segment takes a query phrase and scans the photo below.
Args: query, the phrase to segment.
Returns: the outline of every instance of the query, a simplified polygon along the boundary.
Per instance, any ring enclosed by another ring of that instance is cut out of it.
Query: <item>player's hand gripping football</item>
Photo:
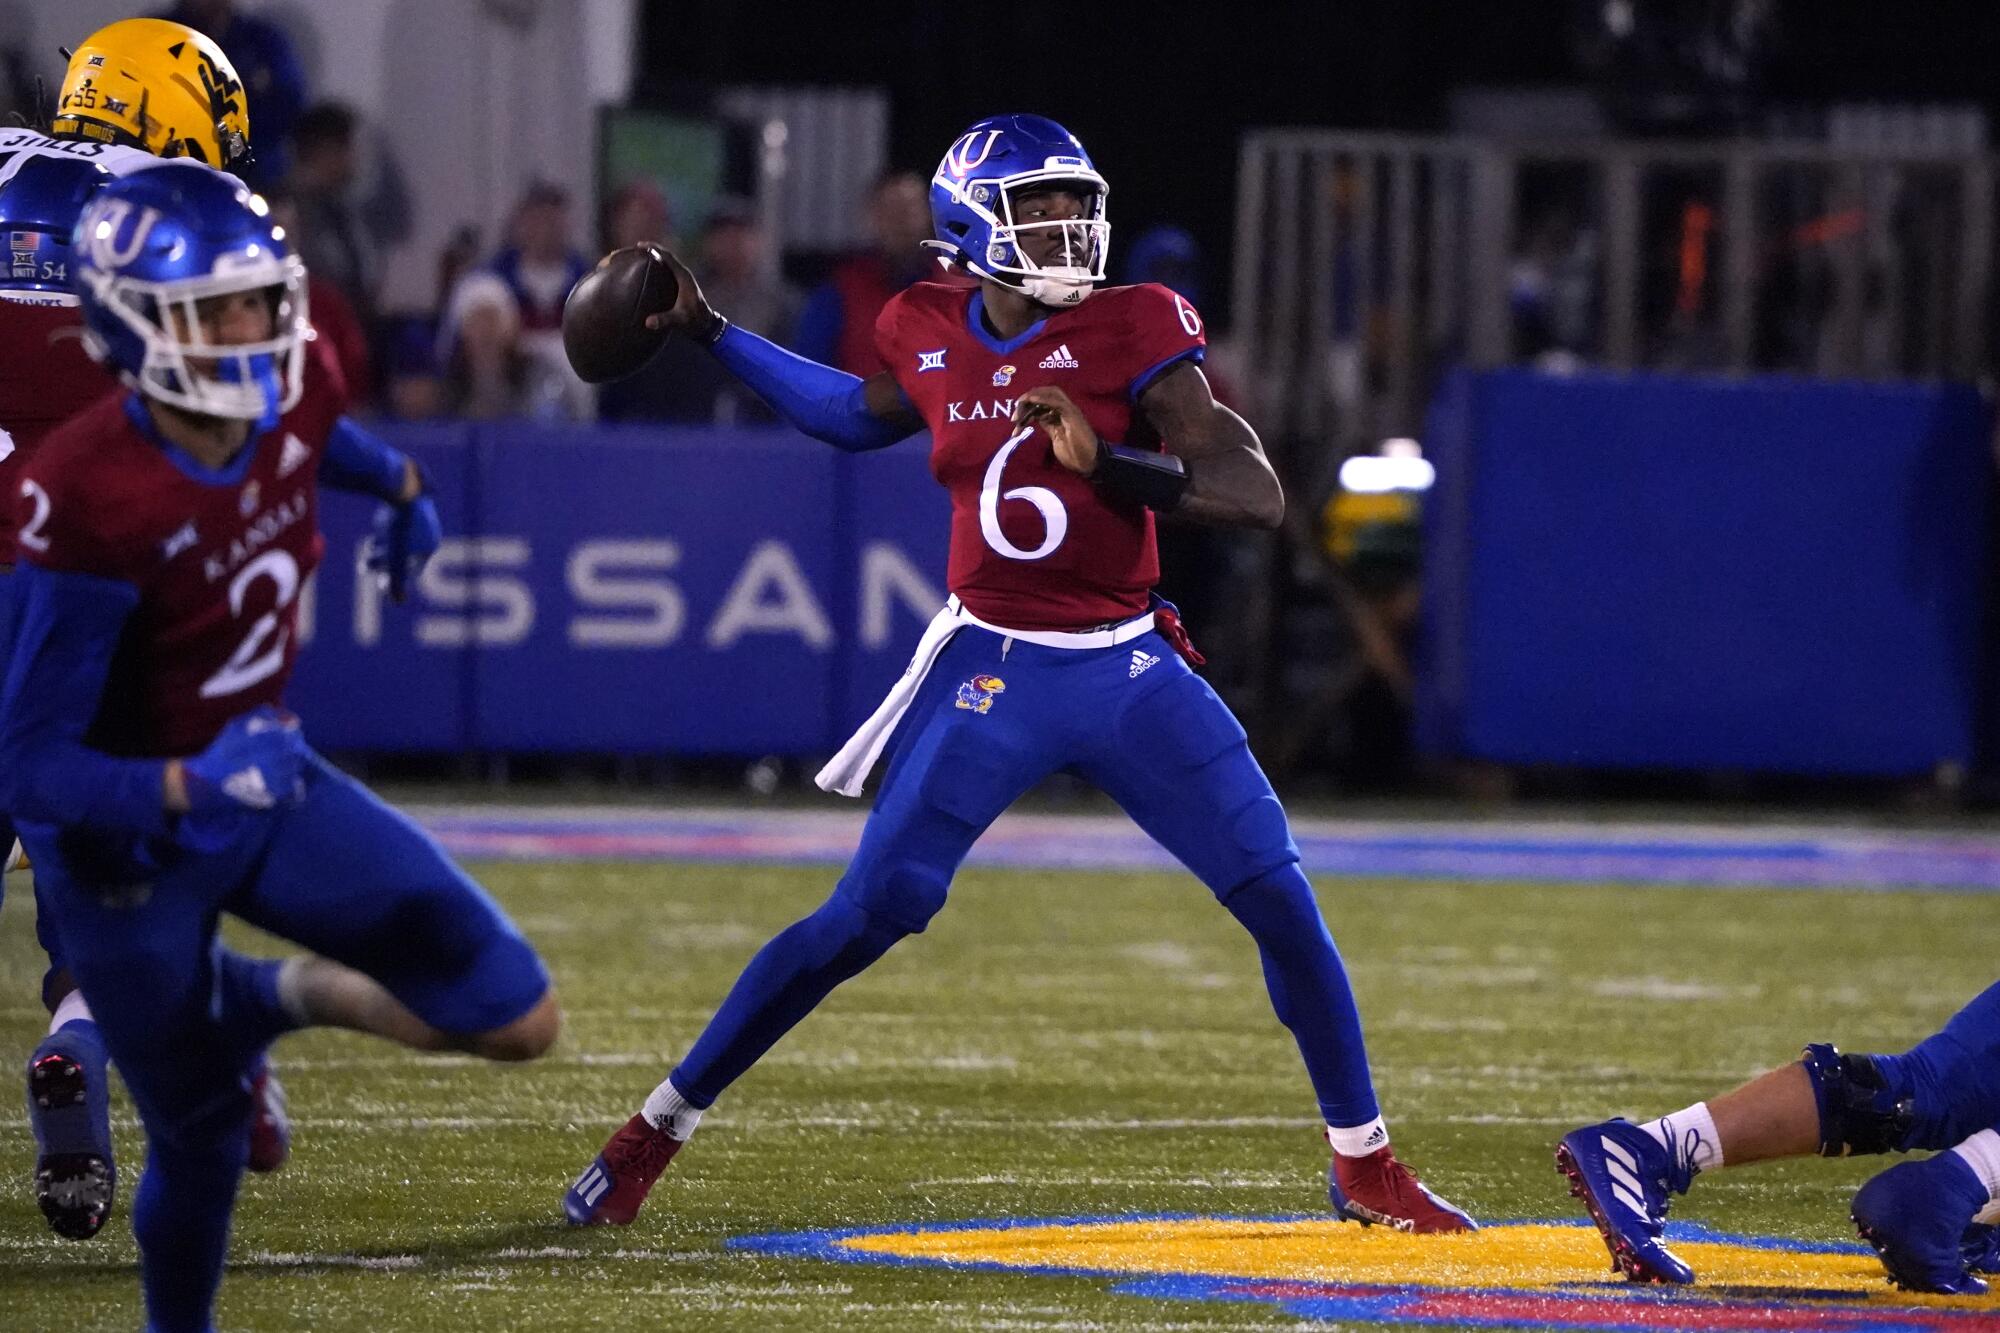
[[[1016,425],[1034,425],[1042,427],[1049,435],[1057,461],[1065,468],[1084,476],[1090,476],[1098,467],[1100,440],[1082,411],[1062,389],[1054,386],[1039,386],[1023,392],[1014,403],[1013,418]]]
[[[672,274],[677,284],[676,298],[673,305],[665,311],[647,316],[644,323],[649,330],[675,332],[698,338],[711,337],[719,315],[707,301],[692,273],[677,256],[663,246],[652,246],[653,250]]]

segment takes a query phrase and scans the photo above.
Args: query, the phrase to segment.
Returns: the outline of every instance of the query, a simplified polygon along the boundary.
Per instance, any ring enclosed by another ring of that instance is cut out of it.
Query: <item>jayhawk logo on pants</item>
[[[955,707],[981,714],[987,713],[992,705],[994,696],[1004,691],[1006,687],[1000,677],[981,673],[959,687],[956,696]]]

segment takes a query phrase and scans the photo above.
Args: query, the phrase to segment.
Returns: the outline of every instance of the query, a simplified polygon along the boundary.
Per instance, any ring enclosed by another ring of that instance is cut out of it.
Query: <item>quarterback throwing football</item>
[[[726,321],[676,260],[677,302],[648,323],[696,339],[798,429],[848,451],[878,449],[928,428],[932,471],[951,496],[950,596],[897,687],[818,779],[822,787],[855,796],[879,762],[885,773],[856,855],[828,901],[760,949],[689,1052],[565,1195],[566,1214],[575,1224],[630,1223],[661,1172],[713,1101],[828,994],[937,914],[968,848],[1017,797],[1059,769],[1088,778],[1194,872],[1257,942],[1275,1011],[1297,1038],[1333,1148],[1329,1197],[1340,1217],[1420,1232],[1468,1231],[1472,1220],[1425,1189],[1388,1147],[1349,981],[1304,873],[1281,806],[1226,705],[1188,666],[1194,655],[1171,607],[1156,597],[1155,513],[1170,512],[1204,523],[1274,528],[1284,513],[1280,486],[1248,424],[1213,400],[1203,373],[1204,323],[1189,303],[1160,285],[1099,288],[1108,256],[1107,184],[1073,135],[1041,116],[1011,115],[979,121],[949,148],[931,182],[934,246],[959,281],[915,284],[885,306],[874,333],[888,371],[863,380],[794,356]]]

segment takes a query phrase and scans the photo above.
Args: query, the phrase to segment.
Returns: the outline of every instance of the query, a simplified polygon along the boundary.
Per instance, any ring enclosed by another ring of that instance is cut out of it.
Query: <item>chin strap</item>
[[[991,272],[977,264],[962,247],[935,240],[924,240],[919,246],[933,251],[940,266],[947,273],[964,273],[996,283],[1052,310],[1072,308],[1082,303],[1094,290],[1095,283],[1071,285],[1043,277],[1016,279]],[[1066,298],[1052,300],[1032,288],[1043,284],[1051,285],[1068,294]]]

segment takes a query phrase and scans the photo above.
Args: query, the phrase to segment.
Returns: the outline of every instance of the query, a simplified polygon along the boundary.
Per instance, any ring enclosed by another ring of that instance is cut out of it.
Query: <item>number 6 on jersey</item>
[[[1034,427],[1025,425],[1005,441],[988,464],[979,497],[979,515],[982,535],[991,548],[1007,558],[1026,561],[1043,559],[1057,549],[1067,534],[1068,515],[1059,497],[1047,487],[1027,486],[1005,491],[1000,490],[1002,474],[1011,456],[1032,434]],[[1001,528],[999,507],[1001,500],[1016,500],[1031,503],[1041,515],[1046,529],[1043,539],[1034,549],[1024,549],[1011,543]]]

